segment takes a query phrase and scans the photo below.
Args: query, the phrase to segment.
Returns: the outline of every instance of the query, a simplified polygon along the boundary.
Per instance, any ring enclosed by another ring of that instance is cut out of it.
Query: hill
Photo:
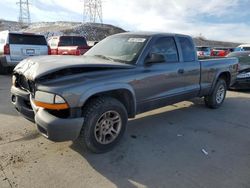
[[[48,38],[48,37],[56,35],[81,35],[86,37],[90,41],[97,41],[101,40],[110,35],[118,33],[125,32],[122,28],[107,24],[92,23],[70,22],[41,22],[33,23],[28,27],[22,28],[18,22],[2,20],[0,18],[0,31],[3,30],[17,31],[32,32],[43,34]],[[194,41],[197,46],[223,47],[237,47],[240,43],[227,42],[210,40],[200,37],[194,37]]]

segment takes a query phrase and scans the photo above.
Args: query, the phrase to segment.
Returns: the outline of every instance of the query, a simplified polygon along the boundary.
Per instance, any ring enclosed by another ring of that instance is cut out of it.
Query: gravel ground
[[[18,115],[10,102],[10,76],[0,76],[0,184],[0,188],[11,187],[66,187],[102,188],[123,187],[172,187],[179,188],[198,187],[217,188],[230,187],[235,188],[250,187],[250,112],[250,92],[228,92],[224,105],[220,109],[214,110],[205,108],[203,100],[197,99],[176,104],[140,115],[135,119],[129,121],[127,132],[121,143],[111,152],[104,154],[93,154],[86,151],[73,142],[54,143],[37,134],[36,126]]]

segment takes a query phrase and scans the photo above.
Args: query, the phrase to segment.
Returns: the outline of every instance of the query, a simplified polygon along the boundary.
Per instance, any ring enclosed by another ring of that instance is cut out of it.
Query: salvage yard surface
[[[205,107],[202,99],[196,99],[180,103],[139,115],[136,119],[129,121],[125,138],[111,152],[104,154],[92,154],[79,147],[76,143],[70,142],[54,143],[41,136],[37,131],[35,125],[19,116],[10,102],[10,89],[11,81],[10,76],[0,76],[0,188],[11,187],[87,187],[108,187],[181,187],[185,188],[190,187],[233,187],[231,188],[250,187],[250,91],[228,92],[225,102],[220,109],[212,110]]]

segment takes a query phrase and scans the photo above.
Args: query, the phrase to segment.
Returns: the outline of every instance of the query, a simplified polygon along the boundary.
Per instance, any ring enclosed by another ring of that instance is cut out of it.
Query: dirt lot
[[[10,102],[9,90],[10,86],[10,76],[0,76],[0,187],[66,187],[109,187],[184,187],[205,187],[209,188],[236,187],[250,187],[250,92],[228,92],[227,98],[222,108],[215,110],[205,108],[201,99],[181,103],[140,115],[136,119],[129,121],[127,132],[121,143],[112,152],[96,155],[83,150],[77,145],[72,142],[54,143],[39,135],[34,125],[17,114]]]

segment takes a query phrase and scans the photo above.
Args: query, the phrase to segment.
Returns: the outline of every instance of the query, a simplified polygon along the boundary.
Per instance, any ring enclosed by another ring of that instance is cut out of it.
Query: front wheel
[[[106,152],[110,150],[119,142],[123,135],[126,129],[127,119],[127,112],[123,104],[119,101],[114,98],[108,97],[98,97],[100,98],[93,99],[88,103],[84,109],[84,122],[82,130],[79,139],[81,144],[83,144],[86,148],[95,153],[101,153]]]
[[[224,79],[219,79],[216,84],[212,93],[210,94],[212,95],[205,96],[204,100],[207,107],[211,108],[215,109],[220,107],[223,103],[226,95],[227,87],[226,83]]]

